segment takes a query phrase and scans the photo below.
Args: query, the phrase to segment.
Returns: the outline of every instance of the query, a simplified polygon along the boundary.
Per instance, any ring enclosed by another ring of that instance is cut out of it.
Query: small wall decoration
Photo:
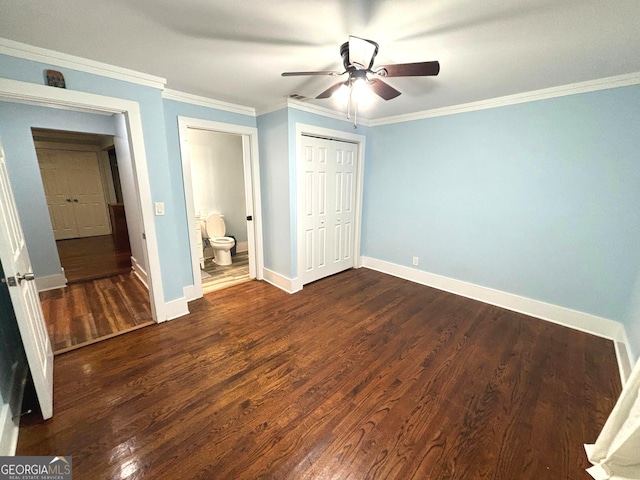
[[[50,86],[62,88],[66,88],[65,80],[63,75],[61,72],[53,70],[45,70],[46,84]]]

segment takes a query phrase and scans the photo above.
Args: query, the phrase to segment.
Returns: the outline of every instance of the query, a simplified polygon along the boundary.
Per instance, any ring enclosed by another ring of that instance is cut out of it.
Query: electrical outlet
[[[418,266],[419,262],[419,257],[415,257],[414,255],[412,262],[413,266]]]
[[[165,207],[163,202],[155,202],[155,215],[157,216],[161,216],[165,214],[165,212],[164,207]]]

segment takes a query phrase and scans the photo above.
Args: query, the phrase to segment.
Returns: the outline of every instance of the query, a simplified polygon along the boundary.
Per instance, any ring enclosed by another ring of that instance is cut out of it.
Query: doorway
[[[257,129],[253,128],[183,117],[179,117],[179,131],[187,214],[190,224],[189,233],[191,244],[193,280],[194,284],[191,299],[198,298],[205,293],[253,279],[262,279],[262,238],[259,212],[260,208],[259,175],[257,140]],[[218,261],[212,242],[212,233],[207,231],[207,221],[212,213],[223,217],[226,236],[234,240],[231,250],[231,263]]]
[[[200,271],[202,282],[203,294],[250,280],[249,271],[249,256],[247,235],[246,202],[244,186],[242,135],[192,128],[187,128],[189,155],[191,164],[192,180],[197,240],[201,241],[199,255]],[[227,261],[219,261],[223,254],[213,249],[213,226],[208,219],[211,214],[221,217],[225,228],[223,236],[231,239]]]
[[[165,303],[161,277],[159,253],[153,211],[141,205],[152,205],[152,200],[139,104],[133,101],[72,90],[56,89],[41,85],[7,79],[0,79],[0,99],[5,101],[27,103],[39,106],[104,114],[113,116],[116,129],[116,149],[119,143],[126,157],[118,159],[129,165],[127,176],[135,187],[132,202],[136,208],[127,210],[137,218],[135,222],[128,221],[130,237],[146,240],[140,242],[140,253],[138,257],[146,270],[140,269],[140,264],[132,268],[143,278],[147,286],[151,302],[151,316],[155,322],[162,322],[167,320],[168,307]]]
[[[138,329],[153,323],[146,286],[132,271],[132,254],[114,136],[39,128],[31,128],[32,134],[58,254],[67,281],[64,288],[39,292],[47,328],[54,352],[58,354]]]

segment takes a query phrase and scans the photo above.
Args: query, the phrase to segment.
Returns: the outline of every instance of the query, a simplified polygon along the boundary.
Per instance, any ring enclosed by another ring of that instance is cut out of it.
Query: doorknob
[[[9,286],[15,286],[21,284],[24,280],[28,281],[32,281],[36,279],[34,274],[30,272],[23,275],[22,275],[18,272],[15,277],[9,277],[7,278],[7,282]]]

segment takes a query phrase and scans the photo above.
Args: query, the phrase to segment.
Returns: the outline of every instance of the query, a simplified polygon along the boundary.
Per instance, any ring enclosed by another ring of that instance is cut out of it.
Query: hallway
[[[67,280],[67,287],[40,293],[40,299],[54,353],[58,354],[84,346],[149,325],[154,323],[151,314],[148,291],[146,287],[131,270],[131,253],[128,238],[105,235],[56,241],[60,258]]]

